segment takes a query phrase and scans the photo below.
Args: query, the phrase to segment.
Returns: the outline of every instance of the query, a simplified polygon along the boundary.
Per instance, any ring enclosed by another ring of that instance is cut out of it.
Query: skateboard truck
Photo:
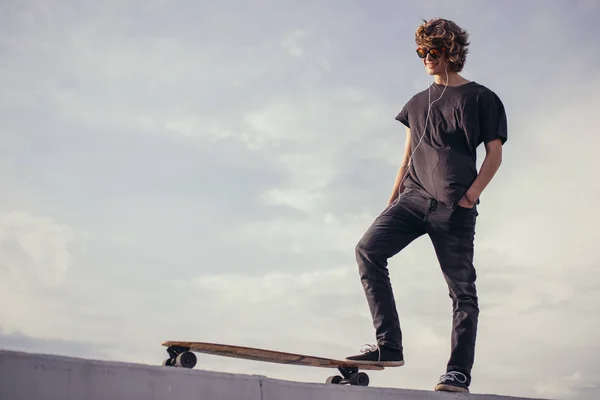
[[[169,346],[166,350],[169,355],[169,358],[163,362],[163,366],[172,366],[186,368],[192,369],[196,364],[197,360],[196,355],[192,352],[190,352],[188,347],[178,346]]]
[[[359,369],[356,367],[349,367],[339,366],[338,369],[342,376],[337,375],[328,377],[325,383],[332,384],[346,384],[362,386],[368,386],[369,382],[369,378],[367,374],[363,372],[359,372]]]

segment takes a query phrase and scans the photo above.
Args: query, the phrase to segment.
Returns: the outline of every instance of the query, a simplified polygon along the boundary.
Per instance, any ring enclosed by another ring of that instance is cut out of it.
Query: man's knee
[[[360,265],[362,260],[366,259],[369,255],[372,250],[372,247],[369,242],[368,233],[365,233],[361,238],[355,245],[355,256]]]
[[[382,255],[380,254],[381,250],[378,245],[378,241],[373,231],[372,230],[368,230],[355,245],[355,256],[359,269],[362,273],[372,267],[378,265],[382,261],[381,259]]]

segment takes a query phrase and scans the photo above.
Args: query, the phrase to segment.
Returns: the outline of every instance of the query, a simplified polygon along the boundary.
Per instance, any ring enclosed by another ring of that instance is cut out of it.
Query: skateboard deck
[[[196,365],[197,359],[194,352],[227,357],[264,362],[292,365],[327,368],[337,368],[341,375],[330,376],[325,383],[368,386],[369,380],[368,375],[360,370],[382,370],[387,367],[375,363],[358,363],[348,360],[341,360],[265,349],[223,344],[202,342],[170,341],[166,341],[161,344],[166,347],[170,358],[162,362],[164,366],[192,368]]]

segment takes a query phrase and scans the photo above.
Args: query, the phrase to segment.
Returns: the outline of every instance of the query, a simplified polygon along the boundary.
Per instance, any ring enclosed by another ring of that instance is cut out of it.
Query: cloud
[[[102,354],[105,349],[103,346],[88,343],[84,341],[68,341],[57,339],[49,339],[24,335],[20,333],[4,333],[0,328],[0,347],[3,349],[33,353],[59,354],[75,357],[85,357],[95,358]]]
[[[74,247],[75,235],[71,228],[56,222],[51,219],[34,216],[26,212],[11,212],[0,217],[0,243],[2,255],[0,261],[0,302],[5,305],[0,311],[0,318],[5,331],[9,333],[21,332],[27,335],[42,337],[51,337],[61,330],[61,323],[69,320],[69,315],[64,314],[65,309],[71,310],[70,306],[61,302],[59,296],[71,271],[74,255],[83,253],[83,247]]]
[[[282,44],[287,50],[290,56],[294,58],[298,58],[304,56],[304,51],[300,45],[301,41],[309,35],[308,31],[302,30],[295,30],[285,35],[282,39]]]
[[[590,400],[595,399],[600,388],[600,381],[595,375],[585,375],[578,371],[571,375],[567,375],[560,378],[546,381],[535,385],[536,389],[540,396],[551,396],[555,398],[575,398],[585,400]]]
[[[2,254],[2,260],[0,266],[4,281],[16,286],[22,286],[26,281],[28,285],[53,286],[61,284],[65,279],[72,261],[72,257],[69,248],[74,239],[73,233],[69,227],[60,225],[48,218],[37,218],[26,212],[12,212],[0,217],[0,246]]]

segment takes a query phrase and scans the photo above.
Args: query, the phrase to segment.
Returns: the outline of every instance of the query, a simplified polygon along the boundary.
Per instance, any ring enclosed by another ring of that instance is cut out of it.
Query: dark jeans
[[[421,235],[428,234],[432,242],[453,303],[453,311],[450,358],[446,370],[458,370],[470,376],[473,363],[479,310],[475,281],[476,273],[473,263],[474,241],[476,218],[478,214],[476,206],[471,209],[458,206],[451,208],[416,191],[402,193],[397,204],[391,205],[378,216],[356,246],[356,255],[361,280],[370,309],[376,333],[377,342],[381,345],[402,349],[402,333],[388,271],[388,259],[395,255]]]

